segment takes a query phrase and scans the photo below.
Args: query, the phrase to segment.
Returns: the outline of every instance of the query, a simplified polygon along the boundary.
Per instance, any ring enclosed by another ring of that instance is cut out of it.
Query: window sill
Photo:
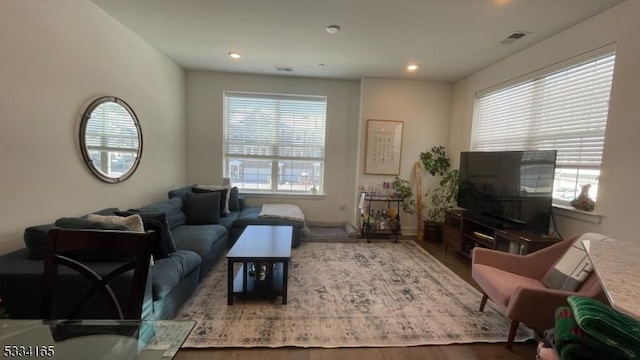
[[[570,206],[558,204],[553,204],[553,214],[577,220],[582,221],[598,224],[600,224],[603,216],[601,213],[593,212],[589,212],[578,210]]]
[[[278,197],[285,198],[289,198],[296,199],[294,198],[305,199],[322,199],[326,198],[326,194],[320,193],[316,194],[306,193],[297,193],[275,192],[266,192],[260,191],[262,192],[240,192],[239,194],[246,197],[261,198],[274,198]]]

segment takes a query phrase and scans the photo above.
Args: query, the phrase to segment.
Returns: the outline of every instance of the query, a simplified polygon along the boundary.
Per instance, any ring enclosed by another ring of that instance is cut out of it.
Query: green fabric
[[[612,348],[591,336],[579,327],[577,322],[570,307],[561,307],[556,310],[555,319],[555,342],[556,348],[562,360],[574,360],[623,359],[625,358],[615,354],[619,352],[614,348]]]
[[[576,321],[583,330],[603,343],[616,348],[623,352],[628,359],[640,359],[640,321],[621,313],[597,300],[579,296],[569,296],[568,301],[573,311]]]

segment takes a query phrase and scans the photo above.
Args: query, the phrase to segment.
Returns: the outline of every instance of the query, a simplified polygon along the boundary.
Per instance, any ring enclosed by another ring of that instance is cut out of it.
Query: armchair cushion
[[[614,240],[606,236],[595,233],[586,233],[576,239],[568,250],[564,254],[549,270],[544,277],[542,281],[548,288],[564,290],[575,291],[580,288],[583,283],[593,271],[593,267],[582,243],[583,240],[601,241],[606,240]]]
[[[538,280],[508,272],[500,269],[485,265],[476,264],[473,268],[473,278],[484,291],[488,294],[492,294],[492,299],[496,304],[504,309],[508,306],[510,300],[518,287],[522,287],[546,289],[544,285]]]

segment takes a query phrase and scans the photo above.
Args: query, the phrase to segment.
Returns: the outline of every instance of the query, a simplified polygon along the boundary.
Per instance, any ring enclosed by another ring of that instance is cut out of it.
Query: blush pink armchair
[[[507,348],[511,349],[520,322],[535,330],[540,331],[554,326],[554,314],[556,309],[561,306],[567,306],[567,296],[576,294],[599,299],[606,302],[606,298],[597,276],[593,271],[576,291],[559,290],[547,288],[542,282],[545,275],[556,262],[567,250],[576,238],[563,241],[533,253],[523,256],[478,247],[474,248],[472,260],[472,277],[483,290],[483,295],[479,310],[483,311],[487,300],[491,299],[505,317],[511,320],[511,324],[507,341]]]

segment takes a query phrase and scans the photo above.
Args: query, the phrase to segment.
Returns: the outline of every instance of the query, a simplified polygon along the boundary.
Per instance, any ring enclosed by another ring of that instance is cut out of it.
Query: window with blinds
[[[579,195],[582,185],[591,184],[589,195],[596,200],[599,173],[605,138],[610,93],[616,53],[612,47],[606,47],[535,72],[496,87],[477,93],[472,150],[481,151],[520,150],[558,150],[554,186],[554,200],[561,203],[570,201]]]
[[[230,177],[232,185],[245,190],[284,192],[308,192],[313,189],[321,193],[323,179],[325,144],[326,110],[326,97],[232,92],[224,92],[224,165],[225,176]]]

